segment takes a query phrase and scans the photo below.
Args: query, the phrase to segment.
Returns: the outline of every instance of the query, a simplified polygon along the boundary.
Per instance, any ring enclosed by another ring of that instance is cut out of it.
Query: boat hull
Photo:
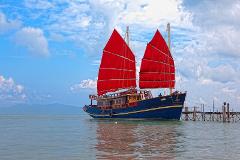
[[[125,108],[103,110],[96,106],[92,106],[88,105],[84,106],[84,111],[88,113],[91,117],[96,118],[103,118],[107,119],[116,118],[139,119],[152,119],[173,120],[179,120],[181,116],[182,110],[186,95],[186,93],[178,93],[180,94],[165,96],[155,97],[155,98],[139,101],[133,106],[129,106]]]

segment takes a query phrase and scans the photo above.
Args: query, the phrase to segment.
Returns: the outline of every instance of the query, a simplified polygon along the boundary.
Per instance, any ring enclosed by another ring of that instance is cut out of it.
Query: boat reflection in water
[[[158,121],[120,121],[116,122],[112,121],[98,121],[97,133],[96,153],[96,158],[99,159],[159,159],[176,159],[178,152],[182,150],[181,141],[177,140],[179,136],[183,136],[181,130],[178,130],[179,125],[182,125],[181,122],[167,121],[160,122]]]

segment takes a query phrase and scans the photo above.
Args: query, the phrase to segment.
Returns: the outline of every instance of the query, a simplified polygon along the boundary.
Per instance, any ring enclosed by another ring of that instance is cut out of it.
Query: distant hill
[[[6,107],[0,107],[0,114],[37,114],[41,115],[50,114],[76,114],[74,115],[82,114],[83,112],[81,107],[56,103],[52,103],[54,104],[17,104],[12,106]]]

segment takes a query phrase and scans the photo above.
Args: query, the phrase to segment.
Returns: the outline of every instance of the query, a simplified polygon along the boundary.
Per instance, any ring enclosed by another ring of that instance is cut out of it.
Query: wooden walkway
[[[214,111],[214,109],[213,107],[213,111],[205,111],[204,109],[204,105],[201,105],[201,107],[184,107],[182,114],[181,119],[187,121],[210,121],[227,122],[240,122],[240,112],[236,112],[230,111],[230,109],[229,104],[224,103],[224,104],[221,109],[221,111]]]

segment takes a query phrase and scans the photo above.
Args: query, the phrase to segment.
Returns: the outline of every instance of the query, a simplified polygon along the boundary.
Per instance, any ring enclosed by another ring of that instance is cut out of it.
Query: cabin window
[[[126,98],[124,97],[122,97],[121,100],[124,105],[126,102]]]
[[[104,104],[106,106],[110,106],[110,101],[105,101]]]
[[[99,106],[103,106],[103,101],[98,101],[97,104]]]

